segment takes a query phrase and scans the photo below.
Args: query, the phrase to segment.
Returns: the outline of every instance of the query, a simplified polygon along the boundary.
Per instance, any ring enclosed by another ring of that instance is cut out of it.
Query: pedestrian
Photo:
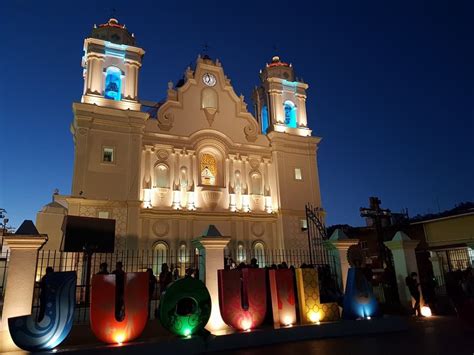
[[[250,268],[259,268],[259,266],[256,258],[253,258],[251,259]]]
[[[420,299],[421,295],[419,289],[419,285],[416,272],[412,272],[409,276],[406,277],[405,281],[411,295],[415,302],[413,306],[413,312],[414,310],[416,316],[421,316],[420,303]]]
[[[146,271],[148,275],[148,296],[149,294],[148,303],[148,313],[150,317],[151,311],[151,305],[154,295],[157,281],[152,269],[148,267]]]
[[[105,263],[101,263],[99,267],[99,273],[98,271],[97,275],[107,275],[109,274],[108,269],[108,264],[104,262]]]
[[[162,265],[161,272],[159,275],[160,295],[165,291],[167,286],[172,282],[172,275],[170,271],[169,270],[167,263],[163,263]]]
[[[123,269],[123,264],[120,260],[116,264],[116,269],[112,273],[116,276],[115,303],[115,317],[117,321],[123,321],[125,314],[124,295],[125,273]]]

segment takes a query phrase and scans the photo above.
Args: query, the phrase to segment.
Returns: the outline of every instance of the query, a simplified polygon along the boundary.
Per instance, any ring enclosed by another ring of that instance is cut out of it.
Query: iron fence
[[[38,255],[36,273],[36,281],[33,302],[33,315],[38,316],[40,309],[41,280],[45,275],[47,267],[52,267],[54,271],[75,271],[77,275],[76,295],[75,324],[87,324],[89,320],[89,307],[90,281],[87,277],[88,264],[90,258],[90,275],[98,274],[101,264],[106,263],[109,273],[114,270],[117,262],[122,262],[124,272],[143,272],[150,268],[157,281],[156,285],[149,304],[150,310],[154,310],[158,307],[160,292],[160,275],[163,263],[168,265],[172,281],[184,277],[187,273],[199,278],[199,255],[194,250],[190,252],[179,249],[175,251],[166,250],[126,250],[113,253],[95,253],[89,257],[83,253],[75,253],[55,251],[40,251]],[[154,312],[150,311],[151,320],[155,317]]]
[[[155,319],[154,310],[158,307],[161,291],[159,282],[162,265],[166,263],[170,269],[172,281],[190,274],[194,277],[199,278],[199,272],[204,261],[204,256],[199,255],[196,250],[187,250],[179,249],[175,251],[165,250],[126,250],[113,253],[95,253],[89,257],[83,253],[77,253],[54,251],[40,251],[38,255],[36,273],[36,282],[33,301],[33,314],[37,317],[40,311],[41,280],[45,275],[47,267],[51,267],[55,271],[73,271],[77,272],[75,324],[87,324],[89,320],[89,306],[90,280],[87,275],[93,275],[99,272],[101,264],[107,263],[108,271],[113,271],[117,262],[122,262],[124,272],[141,272],[151,268],[157,280],[156,286],[150,301],[150,318]],[[321,297],[332,301],[334,294],[340,293],[340,280],[337,270],[336,259],[329,255],[326,263],[310,264],[310,253],[306,250],[293,250],[239,249],[234,263],[229,256],[224,259],[224,265],[228,268],[237,267],[243,263],[247,266],[251,264],[253,258],[260,268],[305,267],[313,267],[318,269],[320,283]],[[90,274],[86,271],[90,262]]]
[[[340,294],[342,289],[342,281],[338,272],[337,261],[335,256],[326,253],[325,262],[314,263],[314,255],[308,250],[294,249],[296,250],[276,249],[262,249],[254,248],[250,249],[238,248],[235,260],[232,255],[228,255],[225,260],[226,268],[235,268],[247,266],[272,269],[285,268],[301,268],[312,267],[318,270],[320,285],[321,297],[326,298],[326,294],[329,299],[335,298],[328,294]]]

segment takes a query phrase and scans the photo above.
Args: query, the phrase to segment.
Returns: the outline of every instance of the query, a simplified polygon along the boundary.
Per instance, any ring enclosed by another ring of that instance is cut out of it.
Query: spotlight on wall
[[[300,222],[301,231],[303,232],[307,230],[308,228],[307,220],[305,219],[301,219]]]

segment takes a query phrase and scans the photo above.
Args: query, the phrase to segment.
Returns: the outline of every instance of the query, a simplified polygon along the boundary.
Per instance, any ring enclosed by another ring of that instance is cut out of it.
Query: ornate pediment
[[[212,129],[220,132],[231,138],[235,143],[257,142],[259,134],[258,124],[254,117],[247,110],[247,106],[242,95],[237,96],[219,61],[198,57],[195,70],[188,68],[183,79],[175,86],[169,85],[167,99],[158,111],[157,120],[159,130],[179,136],[189,136],[203,129]],[[263,143],[266,138],[261,137]]]

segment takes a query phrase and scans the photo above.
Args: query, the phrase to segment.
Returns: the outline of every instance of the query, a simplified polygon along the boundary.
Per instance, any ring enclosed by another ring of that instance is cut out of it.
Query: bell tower
[[[129,32],[124,25],[119,23],[117,19],[111,18],[107,23],[95,26],[91,34],[84,42],[84,55],[82,61],[84,84],[83,96],[81,101],[84,103],[121,109],[140,110],[140,104],[138,100],[138,75],[144,53],[142,48],[136,47],[134,35]]]
[[[271,131],[282,132],[302,136],[311,136],[311,130],[307,127],[306,104],[306,94],[307,84],[295,78],[295,74],[292,65],[281,61],[278,56],[274,56],[264,69],[260,71],[260,86],[255,89],[253,94],[256,116],[261,128],[262,133],[266,134]]]

